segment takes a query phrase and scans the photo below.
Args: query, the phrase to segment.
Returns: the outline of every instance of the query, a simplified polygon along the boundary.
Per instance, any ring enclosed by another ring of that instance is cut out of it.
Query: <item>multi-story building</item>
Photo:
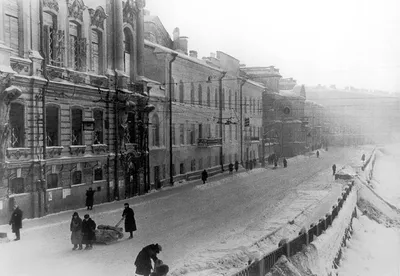
[[[295,79],[291,78],[283,78],[279,80],[279,89],[282,90],[291,90],[297,85],[297,81]]]
[[[143,14],[144,1],[103,1],[92,6],[80,0],[7,0],[0,3],[0,27],[1,83],[14,86],[22,92],[21,96],[10,104],[9,123],[11,129],[6,149],[5,171],[0,182],[0,217],[2,222],[6,219],[12,205],[16,201],[24,211],[25,218],[34,217],[66,209],[84,206],[86,189],[92,187],[95,191],[95,204],[143,193],[150,189],[148,158],[148,115],[155,108],[149,104],[147,91],[152,87],[144,77]]]

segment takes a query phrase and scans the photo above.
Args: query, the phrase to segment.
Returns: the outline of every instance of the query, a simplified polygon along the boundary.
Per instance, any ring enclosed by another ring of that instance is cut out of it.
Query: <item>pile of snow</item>
[[[353,221],[353,235],[343,252],[341,264],[337,271],[339,276],[352,276],[356,275],[371,276],[381,275],[384,276],[400,275],[400,247],[398,246],[400,243],[400,231],[396,228],[388,228],[372,220],[365,216],[361,216]]]

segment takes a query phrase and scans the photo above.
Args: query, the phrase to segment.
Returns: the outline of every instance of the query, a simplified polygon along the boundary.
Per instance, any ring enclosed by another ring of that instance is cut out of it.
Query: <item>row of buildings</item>
[[[237,59],[221,51],[199,59],[196,51],[188,51],[188,38],[180,35],[178,27],[170,37],[157,16],[153,16],[144,9],[144,0],[105,0],[101,1],[65,0],[7,0],[0,2],[0,104],[3,136],[0,157],[0,222],[6,221],[13,204],[17,202],[25,212],[25,217],[37,217],[51,213],[84,206],[85,190],[91,187],[96,191],[95,204],[135,196],[170,185],[177,181],[198,178],[202,170],[207,169],[211,175],[225,170],[228,164],[237,161],[244,165],[262,163],[272,152],[289,157],[328,143],[323,134],[328,132],[323,107],[306,99],[306,89],[291,78],[283,79],[278,69],[273,66],[263,67],[245,67]]]

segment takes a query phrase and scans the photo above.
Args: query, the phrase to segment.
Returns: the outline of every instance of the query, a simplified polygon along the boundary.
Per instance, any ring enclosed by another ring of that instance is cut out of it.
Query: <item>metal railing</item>
[[[307,245],[313,241],[315,237],[319,236],[331,226],[334,220],[338,215],[344,204],[344,203],[354,187],[354,180],[352,183],[347,186],[342,194],[341,198],[338,199],[338,203],[333,206],[331,212],[321,219],[316,223],[311,224],[309,230],[306,232],[300,232],[298,236],[284,244],[279,246],[278,248],[264,256],[262,259],[251,264],[249,266],[234,274],[231,276],[263,276],[271,270],[280,257],[284,255],[288,257],[292,256],[299,252]]]

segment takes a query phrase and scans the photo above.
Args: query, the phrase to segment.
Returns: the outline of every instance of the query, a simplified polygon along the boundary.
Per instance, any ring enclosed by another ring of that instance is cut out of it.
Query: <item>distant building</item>
[[[279,89],[282,90],[291,90],[297,85],[297,81],[295,79],[291,78],[283,78],[279,80]]]

